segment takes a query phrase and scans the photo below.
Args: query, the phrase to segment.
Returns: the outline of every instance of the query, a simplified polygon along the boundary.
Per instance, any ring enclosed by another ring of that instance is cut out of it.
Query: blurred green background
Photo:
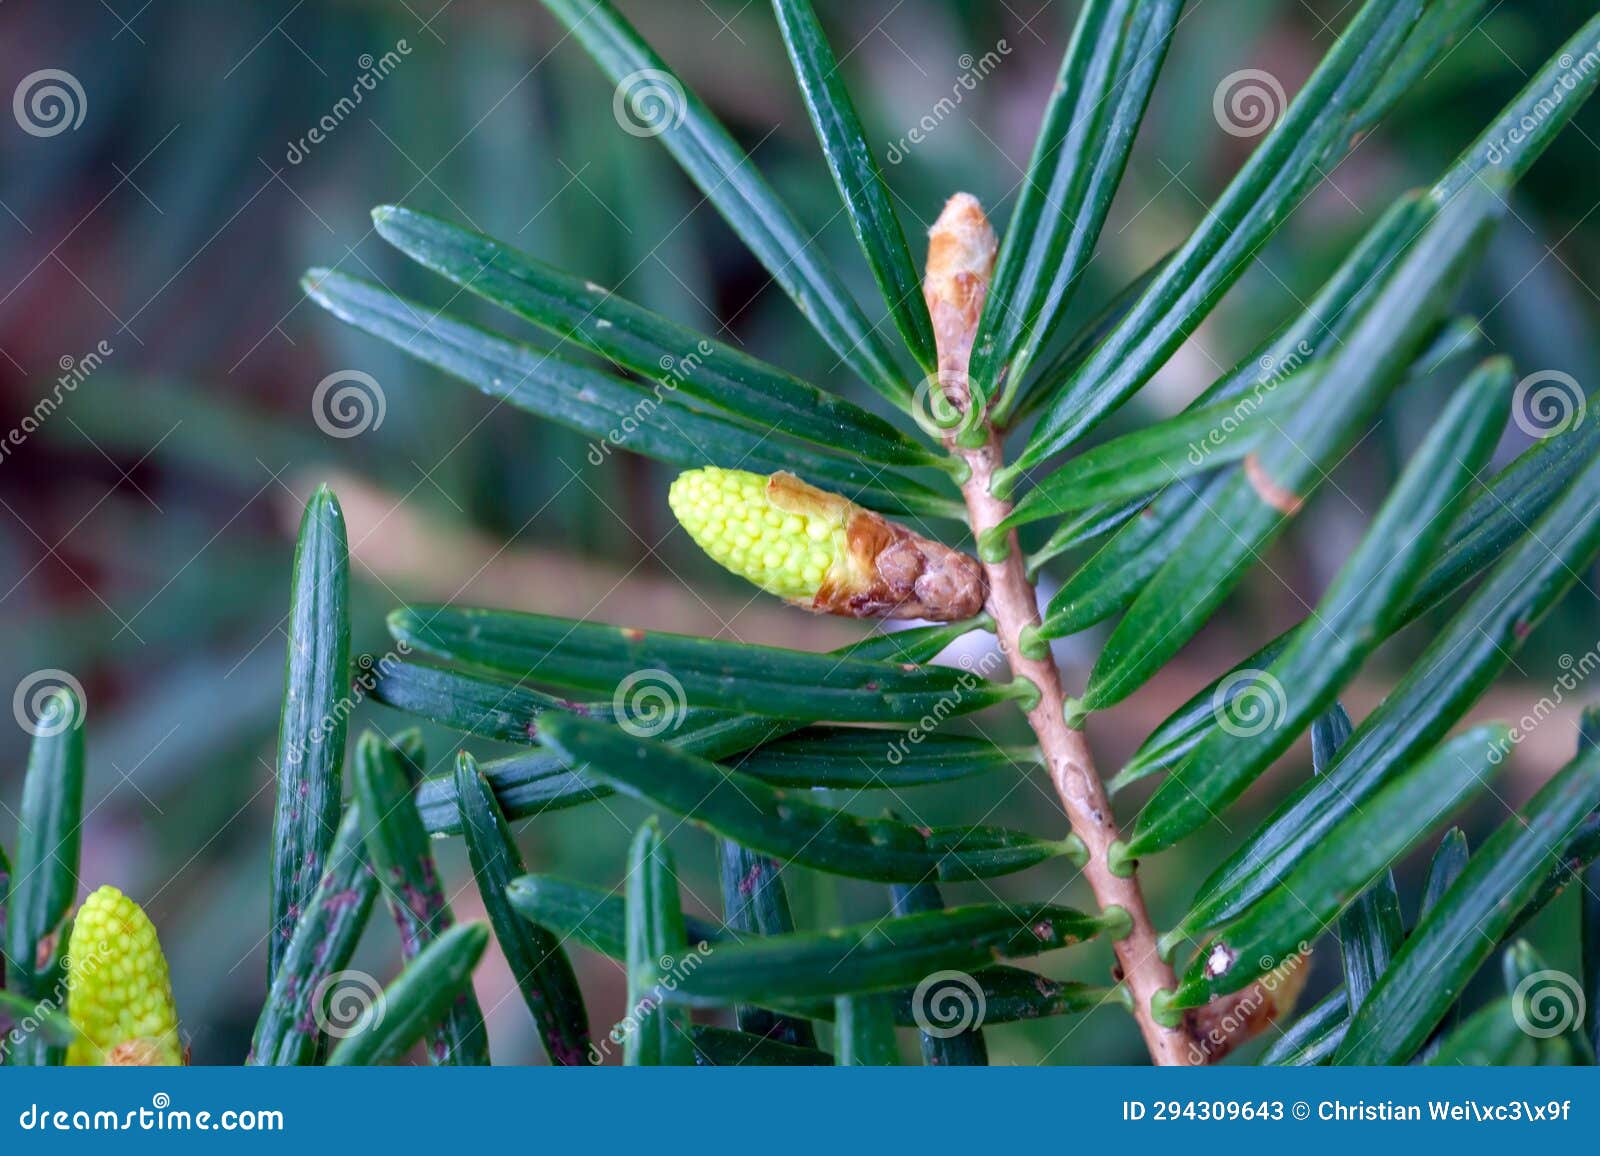
[[[383,612],[407,598],[448,598],[815,648],[849,638],[851,628],[752,599],[672,530],[661,467],[619,457],[589,468],[584,440],[491,403],[329,318],[304,300],[296,281],[308,265],[331,265],[439,305],[450,293],[374,237],[367,210],[392,201],[457,219],[870,404],[656,143],[619,130],[609,84],[532,0],[303,0],[299,3],[104,0],[71,5],[7,3],[0,15],[4,92],[42,68],[65,70],[82,85],[82,123],[45,137],[0,118],[0,425],[15,430],[64,373],[83,376],[48,419],[0,458],[0,691],[51,668],[70,672],[87,690],[90,769],[83,884],[115,883],[145,904],[162,932],[196,1063],[240,1061],[263,993],[271,776],[293,527],[312,485],[332,481],[351,522],[356,649],[384,650]],[[1078,5],[1057,0],[818,0],[880,158],[990,51],[999,61],[888,175],[914,239],[955,189],[973,191],[1003,223]],[[1430,180],[1595,6],[1587,0],[1502,3],[1300,209],[1208,323],[1113,427],[1174,410],[1296,308],[1375,213],[1402,189]],[[1086,314],[1183,237],[1249,150],[1211,116],[1218,81],[1242,67],[1268,70],[1293,94],[1349,15],[1344,0],[1201,0],[1190,4],[1077,312]],[[1600,108],[1589,108],[1528,179],[1467,297],[1488,347],[1513,354],[1521,371],[1556,370],[1594,380],[1600,223],[1590,199],[1600,159]],[[624,0],[621,6],[745,144],[867,303],[874,297],[804,114],[767,5],[749,0]],[[1405,390],[1337,478],[1350,501],[1320,500],[1218,620],[1163,677],[1089,731],[1112,767],[1170,708],[1305,611],[1453,378]],[[611,886],[640,808],[611,800],[522,824],[528,864]],[[1131,1025],[1110,1011],[989,1032],[995,1062],[1132,1062],[1141,1054]],[[1562,657],[1600,641],[1593,599],[1583,589],[1542,627],[1479,714],[1512,717],[1549,689]],[[1054,834],[1063,822],[1047,783],[994,777],[921,792],[918,812],[937,821],[976,817]],[[312,391],[338,370],[361,370],[382,385],[384,420],[355,438],[329,437],[313,419]],[[493,955],[478,977],[498,1061],[544,1062],[503,964]],[[796,874],[790,883],[803,924],[881,913],[883,890]],[[1158,919],[1174,915],[1228,833],[1214,830],[1146,871]],[[1571,703],[1520,748],[1502,796],[1524,799],[1576,741]],[[578,949],[576,959],[601,1035],[625,1000],[620,970]],[[11,844],[27,735],[0,727],[0,838]],[[710,840],[686,830],[675,838],[693,908],[716,908]],[[1359,719],[1418,645],[1423,625],[1372,662],[1348,704]],[[307,133],[388,52],[397,62],[319,144],[300,146]],[[1002,894],[1088,898],[1066,869],[1002,880]],[[457,844],[439,847],[461,918],[480,910]],[[1102,980],[1111,956],[1099,950],[1043,960],[1052,975]],[[387,978],[398,957],[383,918],[354,964]],[[1569,896],[1534,928],[1560,967],[1576,938],[1549,934],[1573,919]],[[1300,749],[1236,813],[1247,818],[1307,766]],[[355,720],[394,733],[403,719],[368,703]],[[1319,952],[1313,991],[1337,973],[1337,950]],[[1081,678],[1092,635],[1061,650]],[[441,771],[455,739],[440,730],[427,736]]]

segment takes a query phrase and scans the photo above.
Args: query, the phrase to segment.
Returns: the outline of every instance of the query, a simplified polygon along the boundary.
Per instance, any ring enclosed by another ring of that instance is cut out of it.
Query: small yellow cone
[[[785,472],[765,476],[738,470],[707,467],[683,472],[670,487],[669,506],[690,535],[716,562],[771,594],[814,611],[857,618],[918,618],[936,621],[959,621],[976,616],[983,608],[988,590],[984,573],[976,559],[923,537],[842,497],[816,488]]]
[[[68,1048],[67,1064],[83,1066],[104,1065],[178,1066],[185,1062],[167,965],[154,926],[139,906],[114,887],[104,885],[87,898],[76,914],[68,947],[68,1015],[79,1036]]]
[[[669,488],[669,506],[697,544],[721,565],[768,592],[786,599],[813,599],[846,548],[846,527],[852,504],[842,499],[814,503],[813,508],[783,509],[769,497],[769,478],[745,471],[709,467],[683,472]]]

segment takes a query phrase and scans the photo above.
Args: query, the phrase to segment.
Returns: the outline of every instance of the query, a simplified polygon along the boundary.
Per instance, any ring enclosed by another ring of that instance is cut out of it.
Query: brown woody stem
[[[1131,932],[1114,943],[1119,969],[1132,998],[1132,1011],[1153,1061],[1162,1065],[1189,1065],[1200,1057],[1187,1030],[1158,1023],[1151,1006],[1156,993],[1176,988],[1175,975],[1157,950],[1157,939],[1136,874],[1118,875],[1112,872],[1107,851],[1121,836],[1083,733],[1067,725],[1060,673],[1046,647],[1040,657],[1029,657],[1020,644],[1023,629],[1039,624],[1037,594],[1028,580],[1014,532],[1007,535],[1007,551],[1002,561],[984,563],[989,585],[989,608],[1014,678],[1029,680],[1039,690],[1037,702],[1027,713],[1073,831],[1082,839],[1090,855],[1084,873],[1101,908],[1121,907],[1131,919]],[[930,233],[929,260],[925,288],[939,346],[941,379],[966,383],[967,364],[994,252],[993,235],[975,199],[960,193],[952,198]],[[1003,463],[1001,437],[989,427],[985,442],[973,448],[950,446],[970,467],[970,476],[962,486],[972,530],[978,540],[1003,522],[1012,506],[991,493],[991,478]],[[953,404],[970,404],[965,388],[951,391]]]
[[[1112,873],[1106,854],[1120,833],[1083,733],[1067,726],[1060,673],[1052,657],[1030,658],[1021,649],[1018,636],[1025,627],[1039,623],[1036,592],[1027,579],[1014,532],[1008,536],[1009,553],[1004,561],[985,564],[989,582],[989,609],[996,622],[999,640],[1014,677],[1028,679],[1039,689],[1038,703],[1026,714],[1048,764],[1054,786],[1074,831],[1083,841],[1090,855],[1083,871],[1101,908],[1120,906],[1132,919],[1132,931],[1114,944],[1120,970],[1132,997],[1133,1013],[1154,1063],[1183,1066],[1193,1062],[1190,1041],[1184,1030],[1162,1026],[1154,1018],[1150,1003],[1157,992],[1176,988],[1174,973],[1157,951],[1157,939],[1136,874],[1124,878]],[[974,533],[998,525],[1010,511],[1010,504],[992,496],[988,480],[1001,463],[999,438],[992,433],[983,448],[962,452],[973,473],[963,488]]]

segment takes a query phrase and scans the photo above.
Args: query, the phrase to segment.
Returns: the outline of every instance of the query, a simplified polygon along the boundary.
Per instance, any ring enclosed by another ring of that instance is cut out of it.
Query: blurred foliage
[[[87,689],[90,735],[84,885],[112,882],[141,898],[162,930],[196,1062],[235,1062],[244,1054],[264,977],[272,738],[281,684],[292,526],[310,485],[334,468],[515,552],[553,551],[726,592],[731,584],[669,527],[663,470],[620,455],[588,470],[581,438],[496,408],[305,304],[296,281],[306,265],[326,263],[442,305],[440,285],[373,236],[367,208],[392,201],[457,219],[837,389],[839,368],[655,143],[618,131],[609,86],[534,5],[493,0],[309,0],[298,5],[107,0],[62,19],[55,5],[8,5],[0,12],[6,92],[43,67],[72,72],[87,98],[81,126],[46,138],[0,127],[0,423],[10,430],[103,342],[110,350],[37,431],[0,457],[0,688],[46,666],[72,671]],[[971,190],[1004,221],[1077,5],[1056,0],[1014,5],[964,0],[820,0],[870,136],[888,147],[950,95],[973,59],[995,50],[1001,61],[888,174],[909,233],[918,236],[951,190]],[[1306,203],[1249,277],[1129,411],[1174,410],[1305,298],[1379,206],[1405,187],[1430,179],[1593,8],[1586,0],[1512,0],[1494,11]],[[1267,67],[1293,92],[1345,17],[1342,3],[1209,0],[1187,13],[1077,311],[1084,317],[1183,236],[1250,146],[1217,130],[1210,106],[1219,78],[1241,67]],[[1591,216],[1600,109],[1591,105],[1528,178],[1470,296],[1490,345],[1515,357],[1522,372],[1553,368],[1594,382],[1600,221]],[[740,137],[867,302],[873,297],[797,96],[768,7],[739,0],[639,0],[623,7]],[[1164,691],[1168,707],[1299,613],[1360,528],[1350,503],[1323,501],[1302,521],[1275,577],[1258,577],[1189,655],[1191,678]],[[532,823],[522,838],[530,867],[610,883],[642,807],[612,800],[582,823]],[[382,646],[381,613],[428,586],[435,559],[421,543],[380,575],[354,540],[354,650]],[[1438,407],[1439,388],[1410,388],[1342,470],[1339,483],[1362,504]],[[1106,1034],[1065,1020],[993,1030],[995,1061],[1128,1061]],[[348,368],[372,374],[387,400],[383,424],[356,438],[330,438],[312,421],[311,395],[325,375]],[[800,926],[881,913],[883,889],[796,873],[791,885]],[[1542,694],[1560,652],[1598,639],[1591,602],[1573,600],[1529,644],[1519,670]],[[491,965],[479,979],[498,1058],[530,1059],[538,1050],[504,972]],[[1016,785],[989,821],[1054,833],[1057,807],[1043,778]],[[716,909],[716,861],[708,839],[675,839],[690,908]],[[303,139],[389,51],[399,61],[318,144]],[[620,1008],[624,981],[616,966],[582,955],[582,981],[597,1009]],[[0,800],[17,798],[27,735],[1,737]],[[1150,877],[1158,924],[1187,896],[1160,886],[1183,873],[1177,857]],[[968,783],[922,789],[930,819],[954,818]],[[459,841],[438,848],[448,880],[467,881]],[[394,730],[397,716],[364,705],[354,722]],[[1101,727],[1092,737],[1122,756],[1134,736]],[[1216,835],[1194,840],[1181,854],[1213,862]],[[427,736],[442,772],[453,739]],[[1338,975],[1323,960],[1308,999]],[[1066,889],[1074,873],[1065,863],[1044,867]]]

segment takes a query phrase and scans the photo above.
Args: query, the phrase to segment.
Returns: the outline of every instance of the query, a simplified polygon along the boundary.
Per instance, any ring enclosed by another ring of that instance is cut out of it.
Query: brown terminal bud
[[[964,409],[969,399],[967,372],[973,342],[986,297],[998,247],[997,237],[976,197],[959,192],[950,198],[929,232],[929,245],[923,287],[934,331],[939,358],[939,379],[951,402]]]

